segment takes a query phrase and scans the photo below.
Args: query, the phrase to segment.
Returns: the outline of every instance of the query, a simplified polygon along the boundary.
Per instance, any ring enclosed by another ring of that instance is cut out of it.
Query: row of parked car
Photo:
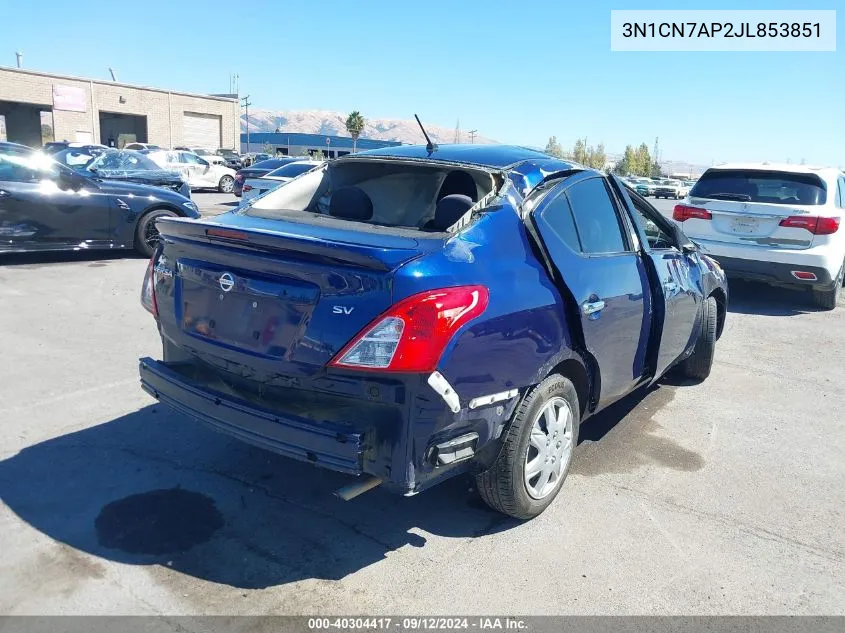
[[[233,192],[236,171],[228,165],[223,156],[200,149],[179,147],[169,150],[151,144],[131,143],[121,150],[95,145],[72,144],[60,149],[53,148],[51,156],[55,160],[76,170],[96,171],[102,169],[132,172],[132,176],[141,179],[149,184],[159,184],[152,179],[172,188],[172,179],[177,178],[184,183],[183,192],[190,198],[190,190],[215,189],[222,193]]]
[[[666,198],[679,199],[684,198],[695,184],[696,180],[656,179],[641,177],[627,177],[622,180],[630,186],[639,194],[645,197]]]

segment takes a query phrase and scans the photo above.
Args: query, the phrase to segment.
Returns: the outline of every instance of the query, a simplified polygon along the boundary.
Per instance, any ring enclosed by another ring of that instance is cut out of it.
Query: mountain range
[[[323,110],[298,111],[257,109],[249,112],[249,132],[274,132],[307,133],[334,136],[348,136],[345,125],[347,115],[339,112]],[[365,138],[415,144],[424,144],[425,140],[415,119],[366,119],[366,125],[360,137]],[[456,130],[422,121],[433,142],[440,144],[454,143],[456,139]],[[707,168],[702,165],[691,165],[683,161],[660,161],[665,173],[686,173],[699,174]],[[458,141],[462,143],[472,142],[470,136],[466,130],[457,130]],[[473,142],[487,144],[498,142],[490,138],[476,135]],[[623,155],[607,153],[608,162],[616,163]],[[246,132],[247,124],[246,115],[241,113],[241,132]],[[541,152],[543,147],[537,147]]]
[[[347,115],[339,112],[318,110],[302,111],[279,111],[258,109],[249,111],[249,132],[274,132],[307,133],[334,136],[348,136],[345,125]],[[367,119],[365,127],[361,134],[362,138],[417,144],[426,142],[415,119]],[[422,121],[433,142],[440,144],[455,143],[456,128],[447,128]],[[473,142],[489,144],[497,141],[476,134]],[[459,142],[466,143],[470,142],[470,135],[465,131],[458,130]],[[240,125],[242,133],[247,131],[247,118],[242,112]]]

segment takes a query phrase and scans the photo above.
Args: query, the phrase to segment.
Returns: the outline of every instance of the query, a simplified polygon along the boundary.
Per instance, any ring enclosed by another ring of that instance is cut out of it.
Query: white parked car
[[[681,193],[682,182],[678,180],[665,179],[658,182],[654,189],[653,194],[655,198],[667,198],[679,199],[684,197]]]
[[[324,163],[324,161],[306,160],[308,159],[288,163],[268,173],[264,177],[246,179],[243,186],[242,199],[248,199],[258,196],[306,172],[311,170]]]
[[[174,150],[188,151],[201,157],[210,163],[226,164],[225,158],[217,153],[207,149],[201,148],[175,147]]]
[[[845,229],[841,225],[845,211],[845,176],[839,169],[762,163],[724,165],[708,169],[696,183],[683,203],[675,206],[673,219],[683,223],[684,232],[702,247],[703,251],[717,260],[729,275],[786,286],[801,286],[811,289],[816,305],[833,310],[839,298],[845,273]]]
[[[177,171],[181,174],[192,190],[201,189],[216,189],[222,193],[231,193],[234,188],[235,171],[218,162],[212,163],[190,151],[159,151],[145,152],[151,159],[163,168]]]

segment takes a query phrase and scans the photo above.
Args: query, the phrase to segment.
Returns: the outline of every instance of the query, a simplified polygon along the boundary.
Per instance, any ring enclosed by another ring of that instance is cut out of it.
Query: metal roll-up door
[[[183,145],[188,147],[215,150],[221,148],[221,117],[217,115],[202,114],[198,113],[184,112],[183,123]]]

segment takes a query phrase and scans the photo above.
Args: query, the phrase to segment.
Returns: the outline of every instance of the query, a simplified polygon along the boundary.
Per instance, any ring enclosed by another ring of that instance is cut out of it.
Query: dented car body
[[[555,398],[556,412],[566,405],[576,423],[558,444],[557,462],[547,450],[542,487],[533,474],[539,449],[526,448],[525,485],[533,509],[497,508],[525,519],[542,511],[561,486],[577,436],[577,421],[663,375],[671,367],[698,353],[708,317],[721,332],[728,290],[720,268],[684,239],[682,231],[612,177],[523,148],[461,145],[436,149],[404,146],[360,153],[335,160],[303,175],[229,213],[202,221],[160,220],[160,241],[144,282],[141,301],[154,314],[163,343],[163,359],[140,359],[142,387],[161,402],[238,438],[299,460],[370,479],[399,494],[412,495],[456,474],[491,472],[514,430],[514,422],[537,397],[537,386],[556,375],[572,385],[574,395]],[[599,212],[590,216],[590,195],[603,193],[614,217],[610,226]],[[589,252],[605,232],[616,230],[619,252]],[[574,242],[559,226],[563,213],[574,213]],[[539,427],[553,442],[552,427],[538,413]]]

